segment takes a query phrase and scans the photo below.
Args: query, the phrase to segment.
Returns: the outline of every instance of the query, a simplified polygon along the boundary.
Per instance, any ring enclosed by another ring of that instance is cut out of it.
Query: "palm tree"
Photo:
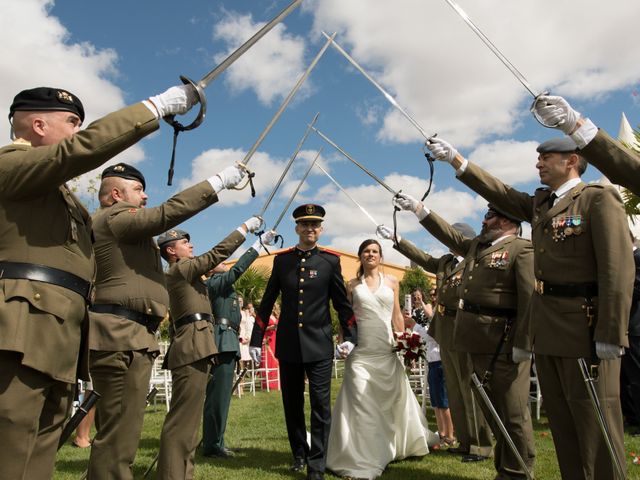
[[[259,304],[263,295],[271,272],[268,267],[260,266],[262,267],[249,267],[241,277],[235,282],[234,287],[238,295],[242,295],[245,304],[252,303],[255,305]]]

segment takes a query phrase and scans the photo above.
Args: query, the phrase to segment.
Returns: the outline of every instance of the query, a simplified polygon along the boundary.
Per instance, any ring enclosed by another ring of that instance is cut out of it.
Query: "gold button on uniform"
[[[151,308],[147,308],[147,313],[150,314],[152,313],[152,309]]]
[[[300,311],[299,314],[299,316],[303,316],[303,312]]]
[[[540,248],[539,251],[540,253],[544,253],[545,251],[545,249],[544,248]]]
[[[302,288],[301,290],[300,288],[299,293],[302,294],[303,292]]]
[[[302,277],[299,281],[301,282],[299,283],[303,283],[304,281],[304,280]]]
[[[304,266],[303,268],[302,266],[300,269],[301,272],[304,272],[305,270]]]
[[[302,257],[301,262],[305,262],[306,260],[307,259],[303,258]]]
[[[300,328],[304,327],[303,326],[303,323],[299,323],[298,326]]]
[[[299,304],[302,305],[303,304],[303,300],[299,300]]]
[[[37,300],[38,300],[42,297],[41,296],[39,293],[35,293],[34,295],[34,299]]]

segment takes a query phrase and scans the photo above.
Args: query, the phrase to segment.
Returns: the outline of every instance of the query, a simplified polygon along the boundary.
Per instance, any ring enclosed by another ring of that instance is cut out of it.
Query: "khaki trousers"
[[[18,480],[47,479],[52,477],[56,453],[60,435],[71,405],[74,385],[56,380],[42,373],[22,365],[20,353],[0,351],[0,480]]]
[[[471,382],[472,365],[469,353],[441,349],[441,354],[450,409],[453,422],[460,449],[467,450],[472,454],[490,457],[493,449],[491,429],[478,403],[477,397],[472,389]]]
[[[582,376],[576,358],[566,358],[544,355],[536,355],[536,365],[544,403],[551,429],[562,478],[568,480],[589,480],[614,479],[615,475],[612,462],[599,426]],[[599,372],[599,379],[596,383],[596,389],[613,441],[614,447],[624,471],[626,471],[623,424],[619,395],[620,381],[620,359],[601,361]]]
[[[92,444],[88,472],[88,480],[133,480],[132,468],[141,434],[152,366],[155,355],[144,350],[114,352],[90,351],[90,369],[94,390],[102,396],[96,407],[96,426],[97,432]]]
[[[510,355],[499,355],[491,379],[486,388],[486,392],[532,476],[535,457],[535,449],[532,422],[528,402],[529,395],[531,362],[527,361],[516,364],[512,362]],[[494,463],[497,473],[497,479],[517,479],[526,478],[524,472],[486,405],[482,402],[483,411],[491,426],[496,442],[494,453]],[[492,355],[476,354],[470,354],[474,371],[482,381],[485,372],[489,367]]]
[[[189,480],[193,478],[194,466],[194,458],[198,440],[199,429],[204,403],[209,371],[212,364],[210,358],[206,358],[187,365],[172,369],[172,393],[170,409],[165,419],[161,434],[159,459],[156,478],[160,480]]]

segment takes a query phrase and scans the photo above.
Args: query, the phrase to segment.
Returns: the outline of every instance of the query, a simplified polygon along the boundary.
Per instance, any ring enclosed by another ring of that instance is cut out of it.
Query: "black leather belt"
[[[582,284],[551,284],[545,281],[536,279],[535,282],[535,291],[541,295],[548,295],[566,297],[575,297],[592,298],[598,296],[598,283]]]
[[[87,302],[92,302],[93,284],[71,273],[54,268],[38,264],[11,262],[0,262],[0,279],[22,279],[47,283],[57,285],[77,293],[84,298]]]
[[[216,318],[213,322],[217,325],[224,325],[232,329],[238,333],[239,333],[239,327],[229,321],[228,319],[224,318]]]
[[[436,308],[437,313],[441,315],[451,316],[455,317],[457,312],[457,308],[451,308],[447,307],[442,304],[438,304]]]
[[[196,321],[205,320],[209,322],[213,322],[213,315],[206,313],[197,313],[193,314],[187,315],[179,319],[174,322],[174,328],[177,329],[185,325],[196,322]]]
[[[460,301],[459,308],[467,312],[482,315],[497,317],[505,317],[510,318],[515,317],[517,313],[516,309],[507,308],[487,307],[476,304],[469,303],[461,299]]]
[[[123,317],[145,326],[151,333],[155,333],[162,320],[157,317],[136,311],[119,305],[111,304],[95,304],[90,306],[89,310],[96,313],[105,313]]]

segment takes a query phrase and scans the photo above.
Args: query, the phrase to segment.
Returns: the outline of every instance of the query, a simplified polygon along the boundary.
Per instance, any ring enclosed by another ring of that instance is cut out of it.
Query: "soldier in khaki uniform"
[[[613,464],[605,444],[577,362],[578,357],[600,364],[596,388],[620,464],[625,467],[623,429],[619,395],[620,360],[621,346],[627,346],[627,328],[634,278],[632,247],[625,213],[618,193],[611,187],[598,184],[584,184],[580,178],[587,165],[570,136],[546,141],[538,147],[538,168],[541,182],[549,187],[536,190],[535,196],[516,191],[460,156],[452,146],[442,139],[433,139],[427,144],[437,158],[449,162],[457,171],[457,177],[478,193],[510,214],[532,223],[536,288],[531,302],[533,335],[537,369],[562,475],[565,479],[614,479]]]
[[[124,108],[92,123],[80,132],[85,110],[79,99],[67,91],[55,88],[41,87],[19,92],[9,110],[15,142],[0,149],[0,383],[0,431],[4,440],[0,455],[0,479],[43,479],[51,477],[58,443],[64,421],[69,412],[80,357],[80,377],[88,379],[86,349],[81,347],[82,340],[86,340],[86,304],[90,299],[95,272],[95,261],[92,247],[89,214],[64,183],[70,179],[96,168],[158,128],[157,111],[149,101]],[[175,87],[160,95],[169,113],[184,113],[190,106],[185,87]]]
[[[465,238],[442,218],[408,195],[401,194],[397,201],[400,208],[413,211],[426,229],[452,251],[459,252],[465,257],[465,265],[459,290],[460,300],[454,326],[454,349],[470,353],[474,371],[480,379],[487,378],[487,393],[529,471],[533,471],[535,452],[532,424],[528,404],[531,357],[520,359],[512,357],[513,346],[530,352],[529,321],[529,304],[534,286],[532,245],[530,241],[519,237],[520,222],[490,204],[483,221],[481,234],[473,239]],[[496,439],[494,462],[498,479],[510,479],[525,478],[525,473],[484,403],[481,403]]]
[[[245,172],[236,166],[228,167],[218,174],[177,194],[158,207],[146,208],[145,180],[140,172],[127,164],[118,164],[104,170],[99,193],[101,207],[93,216],[94,247],[97,261],[96,298],[90,309],[90,369],[94,387],[102,396],[96,408],[96,421],[97,433],[92,445],[88,479],[132,479],[131,470],[140,436],[152,364],[159,350],[155,335],[157,327],[166,314],[169,302],[159,250],[153,238],[189,218],[218,200],[217,192],[238,185]]]
[[[439,344],[451,414],[457,439],[459,443],[457,447],[447,449],[450,453],[461,454],[468,459],[480,460],[491,456],[493,448],[491,431],[476,399],[470,383],[472,364],[469,353],[454,349],[454,328],[459,298],[458,290],[461,283],[465,264],[463,257],[450,253],[438,258],[432,256],[416,247],[413,243],[398,236],[398,244],[393,247],[411,260],[436,276],[436,303],[434,307],[434,316],[428,332]],[[457,223],[452,226],[468,239],[476,236],[470,225]],[[376,231],[383,238],[393,240],[393,231],[382,224]]]
[[[193,247],[188,233],[177,229],[170,230],[157,239],[162,257],[170,264],[166,277],[170,303],[173,336],[171,344],[166,355],[164,368],[170,368],[172,376],[172,394],[170,410],[165,419],[160,440],[160,449],[157,479],[182,480],[193,478],[194,458],[197,443],[201,412],[204,404],[205,392],[213,357],[218,351],[213,340],[213,317],[205,283],[201,277],[227,258],[244,242],[247,232],[253,232],[259,228],[262,222],[258,217],[252,217],[235,230],[220,243],[207,252],[197,257],[193,257]],[[262,235],[274,237],[270,231]]]
[[[611,137],[604,131],[598,128],[590,119],[581,117],[580,113],[574,110],[564,98],[556,96],[540,96],[540,102],[536,103],[536,113],[549,125],[557,125],[557,128],[572,138],[578,147],[583,158],[597,168],[614,183],[618,184],[630,190],[636,195],[640,195],[640,155]]]

